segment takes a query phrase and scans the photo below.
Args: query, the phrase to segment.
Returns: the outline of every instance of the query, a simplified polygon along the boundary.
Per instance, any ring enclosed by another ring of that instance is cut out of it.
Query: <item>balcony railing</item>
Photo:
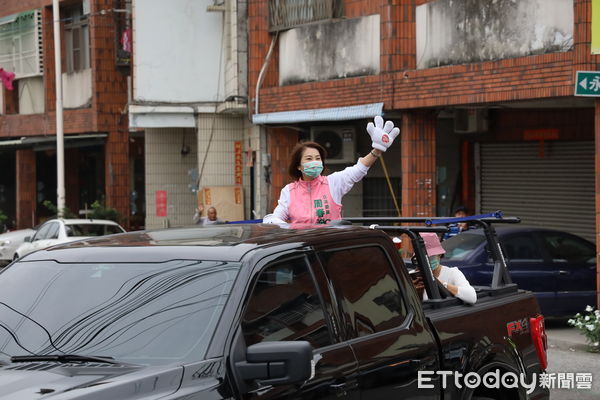
[[[335,18],[340,18],[343,14],[343,0],[269,0],[269,31],[279,31],[319,21],[328,20]]]

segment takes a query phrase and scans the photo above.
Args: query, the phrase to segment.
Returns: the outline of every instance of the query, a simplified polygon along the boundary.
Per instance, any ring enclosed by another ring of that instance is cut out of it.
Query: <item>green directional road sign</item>
[[[599,96],[600,98],[600,71],[577,71],[576,77],[575,90],[575,96],[592,96],[590,97]]]

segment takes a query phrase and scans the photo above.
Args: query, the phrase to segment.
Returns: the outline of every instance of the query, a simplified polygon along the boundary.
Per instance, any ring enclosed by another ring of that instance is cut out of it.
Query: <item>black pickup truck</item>
[[[479,290],[476,305],[467,305],[447,295],[434,282],[418,231],[440,231],[435,227],[336,226],[289,229],[271,225],[243,224],[133,232],[71,243],[32,253],[11,264],[0,273],[0,400],[65,399],[378,399],[547,399],[549,392],[538,385],[537,375],[546,368],[544,323],[534,296],[509,283],[500,258],[492,287]],[[423,303],[389,234],[407,234],[411,238],[429,298]]]

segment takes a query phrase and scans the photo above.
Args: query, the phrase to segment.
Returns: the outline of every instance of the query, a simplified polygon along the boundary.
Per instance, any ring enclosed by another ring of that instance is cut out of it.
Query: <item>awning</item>
[[[30,10],[24,12],[13,14],[8,16],[0,17],[0,26],[3,25],[12,23],[16,21],[17,19],[26,17],[31,18],[35,15],[35,10]],[[14,34],[16,32],[10,32]]]
[[[18,139],[4,140],[0,140],[0,149],[5,149],[11,147],[17,147],[21,148],[28,147],[34,147],[35,150],[42,150],[56,147],[56,136],[52,135],[53,136],[40,136],[22,137]],[[65,147],[79,147],[89,145],[99,144],[107,137],[107,133],[99,133],[95,134],[64,135],[65,143]]]
[[[252,117],[253,124],[270,124],[291,123],[321,121],[341,121],[370,118],[382,115],[383,111],[383,103],[366,104],[353,106],[329,108],[300,110],[281,112],[258,114],[254,114]]]

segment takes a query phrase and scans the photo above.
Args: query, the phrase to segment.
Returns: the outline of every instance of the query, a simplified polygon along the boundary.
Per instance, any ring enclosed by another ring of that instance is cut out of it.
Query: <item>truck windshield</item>
[[[209,344],[240,267],[239,263],[211,261],[173,260],[161,263],[80,263],[60,263],[52,261],[15,263],[0,274],[0,361],[7,361],[11,356],[22,355],[69,354],[88,356],[111,357],[116,360],[135,364],[158,365],[202,360]]]
[[[444,255],[444,260],[453,260],[460,261],[464,260],[472,254],[474,250],[478,248],[483,242],[486,242],[486,238],[482,231],[475,230],[473,233],[469,232],[465,232],[452,237],[442,242],[442,247],[447,251]]]

